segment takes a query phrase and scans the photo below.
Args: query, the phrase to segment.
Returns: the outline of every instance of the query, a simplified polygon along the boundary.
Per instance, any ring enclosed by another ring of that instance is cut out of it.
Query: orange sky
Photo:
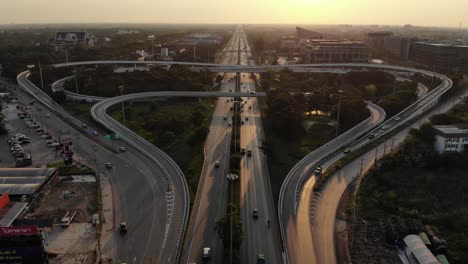
[[[468,0],[316,0],[238,0],[234,1],[214,0],[174,0],[170,1],[152,0],[19,0],[12,1],[3,0],[0,4],[0,24],[15,23],[70,23],[81,22],[88,23],[99,22],[164,23],[251,23],[324,24],[384,24],[399,25],[404,24],[458,27],[461,23],[463,27],[468,26]]]

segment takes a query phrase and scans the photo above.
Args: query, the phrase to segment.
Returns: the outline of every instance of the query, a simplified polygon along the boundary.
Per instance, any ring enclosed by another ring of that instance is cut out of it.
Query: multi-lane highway
[[[229,169],[230,145],[231,139],[232,117],[232,112],[230,109],[233,104],[230,99],[220,98],[216,104],[214,113],[210,127],[210,131],[205,144],[205,159],[201,174],[188,228],[181,263],[201,263],[202,249],[208,246],[211,250],[211,261],[214,263],[223,263],[223,246],[217,236],[215,229],[216,220],[223,216],[226,212],[228,187],[228,181],[226,177]],[[238,57],[238,45],[241,32],[236,27],[231,38],[224,49],[220,61],[221,64],[233,64],[237,63]],[[221,92],[226,92],[234,96],[236,85],[233,74],[224,74],[223,81],[221,85]],[[219,167],[215,167],[216,162],[219,162]]]
[[[279,210],[282,231],[284,235],[289,263],[302,263],[306,261],[312,263],[334,263],[330,260],[335,261],[333,236],[330,232],[334,225],[334,214],[329,213],[328,210],[335,212],[340,198],[345,189],[326,185],[330,197],[326,199],[322,198],[316,201],[337,206],[333,207],[328,207],[319,214],[315,212],[316,202],[313,197],[313,189],[316,179],[311,172],[317,165],[322,165],[325,169],[344,155],[339,149],[345,146],[355,150],[395,129],[400,125],[404,125],[437,103],[440,96],[452,87],[452,83],[450,79],[442,75],[430,72],[407,68],[413,72],[418,72],[431,76],[436,76],[442,80],[442,84],[427,94],[421,97],[414,103],[398,114],[398,118],[391,118],[372,131],[375,138],[371,140],[365,136],[358,139],[359,135],[365,135],[369,129],[356,130],[357,126],[343,134],[342,144],[333,146],[335,140],[328,143],[307,156],[296,165],[291,171],[283,184],[280,195]],[[321,149],[326,150],[314,159],[309,158],[316,152],[321,152]],[[332,178],[331,183],[342,184],[344,180]],[[315,236],[318,231],[323,236]],[[306,169],[301,171],[301,167]],[[322,234],[328,232],[326,236]],[[329,240],[324,240],[325,236]]]
[[[52,114],[60,118],[50,118],[58,121],[48,126],[58,128],[63,133],[71,135],[74,143],[74,149],[79,160],[90,160],[96,158],[99,162],[99,170],[108,175],[112,182],[115,195],[116,221],[126,221],[129,227],[128,232],[125,236],[119,236],[115,229],[109,232],[115,232],[116,244],[110,247],[116,247],[116,255],[109,257],[119,262],[128,262],[139,263],[148,262],[172,263],[170,259],[174,260],[174,254],[170,254],[168,258],[163,261],[164,256],[159,249],[165,232],[165,226],[160,224],[165,222],[166,214],[165,186],[160,185],[151,175],[157,176],[150,161],[142,155],[139,155],[139,151],[130,144],[119,142],[118,144],[127,148],[127,153],[116,154],[103,146],[86,137],[87,131],[81,128],[81,121],[68,114],[67,112],[27,79],[28,72],[22,72],[17,78],[19,86],[33,96],[50,110]],[[110,170],[105,168],[105,162],[110,162],[114,167]],[[108,222],[114,219],[107,219]],[[149,206],[141,206],[144,204]]]
[[[312,195],[311,189],[315,180],[310,174],[317,165],[328,164],[342,156],[340,149],[346,145],[356,149],[370,142],[366,137],[356,140],[382,121],[384,114],[379,107],[369,103],[371,117],[354,128],[305,157],[289,173],[281,190],[278,207],[281,233],[284,240],[286,261],[292,263],[314,262],[319,264],[314,245],[313,229],[310,225],[309,217],[312,209],[307,209]],[[241,144],[252,151],[252,157],[244,157],[241,166],[241,213],[247,235],[242,250],[242,263],[254,263],[256,255],[262,253],[266,255],[268,263],[281,262],[279,240],[275,233],[276,225],[269,186],[267,171],[263,155],[256,147],[263,135],[259,114],[258,104],[255,99],[246,99],[246,107],[250,110],[243,113],[242,117],[245,123],[241,130]],[[202,247],[207,246],[212,248],[214,262],[218,263],[221,255],[221,247],[214,232],[214,219],[224,213],[226,185],[224,177],[228,166],[227,156],[230,134],[223,116],[227,111],[229,104],[222,100],[217,103],[205,154],[206,158],[185,243],[183,263],[199,260]],[[220,72],[242,72],[242,89],[252,91],[255,87],[244,73],[265,71],[270,69],[279,70],[286,68],[299,71],[347,71],[343,68],[363,69],[374,68],[415,72],[442,79],[444,84],[436,88],[399,114],[399,119],[390,119],[384,124],[387,129],[379,128],[373,131],[376,138],[380,137],[397,126],[412,119],[426,110],[437,102],[438,97],[451,87],[451,81],[444,76],[428,71],[396,66],[369,64],[316,64],[261,66],[246,66],[249,62],[250,53],[245,35],[239,27],[225,49],[220,64],[165,62],[144,62],[155,64],[185,64]],[[163,153],[154,148],[140,154],[151,158],[146,161],[156,166],[149,165],[143,174],[155,174],[152,185],[159,183],[163,189],[156,195],[163,196],[166,215],[164,219],[158,219],[157,223],[166,223],[164,231],[152,245],[167,250],[166,246],[178,250],[185,219],[186,205],[176,204],[187,197],[183,192],[183,177],[175,164]],[[139,142],[131,145],[137,150],[146,149],[146,143],[132,132],[105,116],[105,108],[122,100],[141,100],[150,98],[146,95],[130,95],[106,100],[95,107],[95,117],[111,129]],[[177,259],[177,253],[166,253],[156,250],[158,263],[165,263]],[[225,96],[234,95],[226,92],[207,93],[203,95],[183,92],[179,96]],[[110,61],[112,62],[80,62],[56,65],[58,67],[74,65],[105,63],[120,64],[133,62]],[[221,90],[234,89],[230,74],[226,74]],[[260,214],[259,221],[251,218],[253,208],[257,208]],[[153,96],[174,96],[171,92],[163,92]],[[174,169],[169,173],[163,169],[170,165]],[[235,95],[250,97],[249,92]],[[215,170],[214,165],[217,160],[221,166]],[[337,197],[342,195],[338,192],[330,192]],[[271,219],[271,228],[267,224],[266,219]],[[420,87],[420,91],[424,92],[424,87]],[[328,218],[322,221],[331,222]],[[159,204],[159,209],[164,206]]]
[[[260,147],[264,138],[264,134],[260,112],[260,107],[256,97],[241,97],[245,103],[242,109],[241,118],[241,135],[240,140],[241,148],[246,148],[246,154],[242,156],[240,171],[240,195],[241,217],[244,229],[246,233],[241,250],[241,263],[248,263],[252,264],[256,263],[258,254],[263,254],[267,263],[282,263],[282,258],[278,224],[276,214],[271,188],[266,157]],[[247,65],[252,63],[250,49],[245,32],[243,30],[240,36],[240,56],[239,61],[241,65]],[[250,77],[250,73],[240,73],[241,92],[255,91],[255,83]],[[255,208],[258,212],[258,218],[254,219],[252,214]]]

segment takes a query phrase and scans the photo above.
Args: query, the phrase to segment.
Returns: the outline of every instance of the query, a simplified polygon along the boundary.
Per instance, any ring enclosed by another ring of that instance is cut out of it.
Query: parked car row
[[[32,118],[27,118],[27,117],[23,119],[27,127],[34,129],[35,132],[39,134],[40,137],[46,140],[46,143],[48,147],[55,147],[59,146],[59,143],[55,142],[52,137],[46,129],[42,128],[39,122]]]
[[[10,150],[13,156],[17,158],[23,157],[24,152],[25,153],[23,148],[22,145],[29,143],[30,143],[30,139],[26,136],[22,134],[17,134],[8,140],[8,144],[10,145]]]

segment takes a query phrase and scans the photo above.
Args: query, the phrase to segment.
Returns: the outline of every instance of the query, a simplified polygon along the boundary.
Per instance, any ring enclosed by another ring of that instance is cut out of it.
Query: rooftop
[[[439,43],[423,42],[416,42],[416,43],[428,45],[432,46],[441,47],[449,47],[464,48],[468,48],[468,45],[451,44],[449,43]]]
[[[468,137],[468,124],[460,124],[458,125],[441,125],[433,126],[436,132],[437,133],[443,136],[464,136]]]
[[[50,168],[0,168],[0,194],[7,192],[11,195],[18,195],[33,194],[57,169]]]

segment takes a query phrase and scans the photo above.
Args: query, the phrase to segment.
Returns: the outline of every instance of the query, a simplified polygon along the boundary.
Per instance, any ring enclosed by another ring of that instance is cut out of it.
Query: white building
[[[461,125],[443,125],[433,126],[435,133],[435,149],[439,154],[450,152],[463,152],[465,148],[465,145],[468,145],[468,124]]]
[[[440,264],[440,263],[423,242],[418,235],[408,235],[403,239],[406,245],[405,253],[409,260],[411,264]]]

